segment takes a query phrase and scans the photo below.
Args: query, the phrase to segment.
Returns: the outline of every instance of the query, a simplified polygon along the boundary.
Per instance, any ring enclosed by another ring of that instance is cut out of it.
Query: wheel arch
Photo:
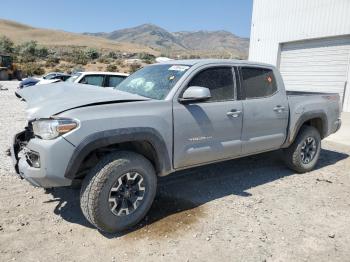
[[[168,150],[165,142],[160,134],[154,128],[124,128],[126,129],[109,130],[95,133],[88,136],[76,147],[68,164],[64,175],[66,178],[73,179],[79,178],[80,172],[84,173],[84,168],[89,168],[99,160],[99,155],[103,155],[118,150],[128,150],[133,151],[142,155],[151,161],[155,168],[158,175],[161,176],[165,175],[171,172],[171,163]]]
[[[289,134],[289,136],[284,146],[288,146],[293,143],[300,131],[302,127],[306,125],[311,126],[317,129],[320,134],[322,140],[326,136],[328,131],[328,127],[327,116],[325,112],[321,111],[311,111],[302,115],[297,121],[294,127]]]

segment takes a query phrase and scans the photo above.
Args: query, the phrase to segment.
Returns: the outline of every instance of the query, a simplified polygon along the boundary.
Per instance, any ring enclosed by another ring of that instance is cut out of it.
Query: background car
[[[70,76],[70,75],[62,73],[56,72],[51,72],[41,77],[30,77],[25,79],[19,83],[18,89],[20,89],[38,84],[38,83],[42,84],[46,84],[60,81],[64,81],[68,79]]]
[[[62,81],[66,81],[67,79],[71,77],[71,75],[67,74],[59,74],[49,79],[43,79],[38,82],[37,85],[44,84],[48,84]]]
[[[129,76],[129,74],[124,73],[102,72],[76,72],[78,73],[74,73],[71,77],[66,80],[68,82],[86,84],[104,87],[115,87],[121,83],[125,78]]]

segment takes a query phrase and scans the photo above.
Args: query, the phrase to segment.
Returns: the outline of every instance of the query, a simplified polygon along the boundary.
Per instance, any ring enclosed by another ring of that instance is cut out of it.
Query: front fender
[[[79,168],[84,159],[93,151],[99,148],[108,146],[120,143],[138,141],[146,141],[150,143],[156,151],[158,164],[157,163],[161,176],[171,172],[171,165],[170,156],[165,143],[161,135],[154,128],[140,127],[137,128],[125,128],[110,130],[94,133],[86,137],[75,149],[69,162],[64,176],[70,179],[74,179]]]

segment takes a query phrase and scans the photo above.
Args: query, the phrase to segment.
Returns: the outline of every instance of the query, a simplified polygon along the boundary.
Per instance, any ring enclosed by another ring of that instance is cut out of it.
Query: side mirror
[[[204,87],[196,86],[191,86],[186,89],[181,98],[179,98],[179,101],[183,103],[188,102],[199,101],[203,101],[207,100],[211,98],[211,94],[209,89]]]

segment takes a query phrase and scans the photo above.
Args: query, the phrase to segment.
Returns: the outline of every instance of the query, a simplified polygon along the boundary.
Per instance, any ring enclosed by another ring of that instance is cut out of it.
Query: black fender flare
[[[327,116],[325,112],[321,110],[313,110],[302,114],[301,116],[297,121],[292,131],[288,135],[288,140],[287,138],[285,145],[282,147],[287,147],[294,142],[295,139],[304,123],[305,123],[310,120],[318,118],[321,119],[322,123],[322,132],[320,133],[321,137],[325,137],[327,135],[328,129],[328,125]]]
[[[93,151],[100,148],[120,143],[129,142],[146,141],[152,145],[156,152],[157,158],[157,165],[160,175],[164,175],[170,173],[172,169],[169,154],[165,142],[159,132],[152,128],[142,127],[135,128],[125,128],[103,131],[94,133],[86,137],[75,149],[67,166],[64,176],[69,179],[74,179],[79,168],[84,159]]]

